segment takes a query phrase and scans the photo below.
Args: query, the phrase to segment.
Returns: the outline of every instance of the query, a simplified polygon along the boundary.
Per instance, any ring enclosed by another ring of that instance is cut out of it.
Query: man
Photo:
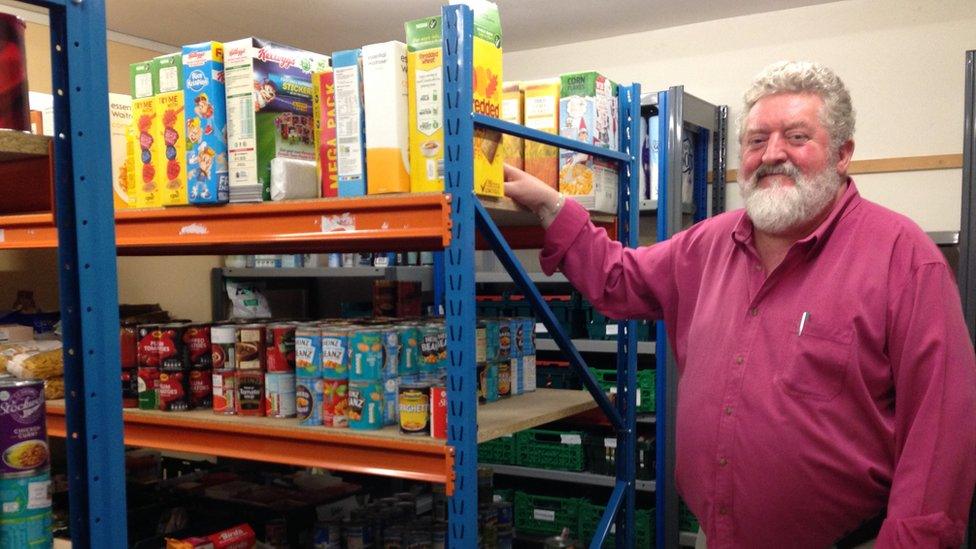
[[[559,269],[600,310],[611,317],[665,319],[678,370],[676,487],[701,522],[709,547],[828,547],[876,520],[876,547],[948,547],[962,544],[976,473],[976,359],[964,322],[957,288],[946,262],[927,236],[907,218],[861,198],[847,171],[853,151],[854,114],[848,91],[833,71],[812,63],[778,63],[763,70],[747,93],[738,132],[741,150],[739,180],[746,210],[728,212],[702,222],[662,243],[633,250],[624,249],[591,224],[584,209],[518,169],[506,168],[506,194],[536,212],[548,230],[540,262],[548,274]]]

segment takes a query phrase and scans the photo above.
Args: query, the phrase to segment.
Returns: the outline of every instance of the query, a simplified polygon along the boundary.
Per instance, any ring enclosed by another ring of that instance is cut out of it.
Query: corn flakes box
[[[186,136],[183,91],[183,74],[181,53],[157,57],[154,61],[155,80],[158,84],[157,92],[154,98],[156,112],[154,136],[154,153],[153,157],[162,197],[162,206],[184,205],[188,203],[186,168]]]
[[[186,171],[188,183],[188,199],[191,204],[218,204],[229,202],[229,180],[227,150],[227,127],[224,76],[223,45],[218,42],[199,43],[182,47],[182,60],[184,83],[184,113],[186,124]]]
[[[365,125],[365,119],[362,88],[362,61],[360,48],[333,53],[333,58],[336,110],[338,189],[338,196],[343,197],[362,196],[366,194]]]
[[[442,22],[440,17],[430,17],[405,23],[408,52],[408,89],[410,132],[411,187],[412,192],[440,192],[444,190],[444,155],[442,54],[441,47]],[[502,39],[500,22],[497,6],[490,2],[478,2],[474,4],[473,81],[473,109],[477,113],[498,118],[501,114],[502,86]],[[504,154],[501,148],[501,133],[476,127],[474,141],[474,193],[502,197],[504,180]]]
[[[520,88],[520,82],[506,82],[503,84],[501,118],[507,122],[524,125],[523,108],[523,92]],[[520,169],[524,168],[523,138],[502,134],[502,146],[505,157],[505,162]]]
[[[315,144],[317,176],[321,183],[321,197],[338,197],[339,178],[338,174],[336,110],[334,74],[331,69],[313,74],[313,122],[315,129]]]
[[[112,169],[112,184],[115,210],[135,207],[134,179],[130,176],[130,171],[134,165],[128,163],[129,155],[129,140],[128,136],[132,123],[132,116],[131,95],[109,93],[110,142]]]
[[[529,128],[552,134],[559,134],[559,109],[561,81],[557,78],[522,83],[524,124]],[[524,144],[524,170],[557,190],[559,186],[559,148],[528,140]]]
[[[377,44],[362,47],[367,187],[367,194],[405,193],[410,191],[408,132],[408,109],[406,44],[396,41]]]
[[[617,121],[617,85],[596,71],[561,74],[560,123],[560,135],[567,138],[574,139],[593,145],[614,150],[618,150]],[[617,212],[617,164],[565,149],[560,149],[559,164],[559,190],[574,199],[589,210],[611,213]]]
[[[313,133],[312,92],[312,74],[329,68],[329,57],[252,37],[224,43],[224,70],[227,119],[230,202],[270,201],[271,160],[277,157],[313,161],[315,157]]]
[[[132,115],[137,147],[135,169],[135,206],[139,208],[158,207],[162,205],[162,194],[159,184],[153,159],[154,153],[156,108],[154,97],[158,85],[155,81],[154,60],[130,64],[130,82],[132,101]]]

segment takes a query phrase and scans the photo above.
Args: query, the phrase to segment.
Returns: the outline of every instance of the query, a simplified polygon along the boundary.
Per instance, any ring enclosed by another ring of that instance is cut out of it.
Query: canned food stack
[[[355,326],[350,332],[349,339],[350,351],[348,405],[348,422],[351,429],[372,430],[381,429],[385,425],[387,416],[386,403],[387,398],[384,378],[391,375],[386,370],[391,362],[385,359],[388,352],[385,348],[387,341],[383,334],[388,329],[381,325]],[[391,381],[394,388],[394,395],[396,390],[395,369]]]
[[[20,380],[4,374],[0,376],[0,459],[0,548],[5,549],[28,547],[50,547],[52,543],[50,478],[43,380]]]
[[[282,418],[292,418],[297,416],[296,353],[296,336],[297,326],[293,323],[282,322],[268,324],[265,329],[265,403],[264,410],[267,417]]]
[[[120,355],[122,398],[124,408],[137,408],[139,404],[139,385],[137,352],[138,342],[138,327],[134,323],[120,326]]]
[[[316,524],[313,536],[315,547],[338,549],[342,547],[412,547],[438,549],[446,547],[447,528],[446,517],[423,515],[419,513],[419,499],[429,497],[422,495],[418,497],[412,493],[406,492],[374,500],[366,506],[353,509],[345,516],[338,516],[321,520]]]
[[[187,411],[198,407],[207,408],[212,407],[212,366],[210,326],[204,324],[169,323],[141,325],[136,328],[137,344],[136,351],[137,373],[137,399],[139,409],[155,409],[167,411]]]
[[[348,408],[349,402],[350,334],[353,328],[345,323],[334,322],[320,325],[321,348],[321,359],[322,367],[320,373],[316,374],[320,379],[321,393],[316,392],[313,387],[304,390],[311,403],[322,403],[318,406],[320,418],[314,418],[306,425],[323,425],[327,427],[344,428],[349,426]],[[315,381],[311,378],[301,386],[307,387]]]

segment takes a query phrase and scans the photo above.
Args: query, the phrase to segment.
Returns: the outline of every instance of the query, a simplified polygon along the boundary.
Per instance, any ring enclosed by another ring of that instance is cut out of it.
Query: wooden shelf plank
[[[0,129],[0,162],[15,160],[32,157],[48,157],[51,137],[42,135],[36,135],[13,130],[4,129]]]

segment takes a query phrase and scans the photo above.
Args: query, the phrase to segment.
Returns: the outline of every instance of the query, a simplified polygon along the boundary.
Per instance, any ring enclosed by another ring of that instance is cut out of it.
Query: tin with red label
[[[288,323],[279,323],[267,325],[265,334],[266,348],[266,371],[271,372],[295,372],[295,337],[296,325]]]
[[[138,383],[138,408],[144,410],[157,410],[159,407],[158,384],[160,376],[160,372],[158,368],[152,367],[140,367],[137,369]]]
[[[213,389],[212,384],[212,375],[210,370],[206,370],[192,369],[184,374],[189,376],[189,382],[192,408],[212,408]]]
[[[348,422],[346,414],[346,409],[348,405],[348,380],[343,380],[325,379],[322,383],[323,388],[322,391],[323,396],[322,401],[322,424],[327,427],[332,427],[343,428],[348,427]]]
[[[324,381],[320,378],[308,378],[299,376],[296,380],[296,413],[301,426],[321,426],[323,422],[322,414],[323,410],[322,404],[323,400]]]
[[[237,375],[237,398],[236,407],[237,415],[242,416],[263,416],[265,412],[264,409],[264,372],[252,370],[238,370]]]
[[[159,355],[160,366],[161,372],[180,372],[190,369],[189,350],[184,339],[187,325],[179,323],[160,325],[156,344]]]
[[[122,398],[123,404],[123,408],[138,408],[138,374],[136,369],[127,369],[121,371]]]
[[[218,370],[213,372],[212,376],[213,396],[213,410],[215,414],[230,415],[236,415],[237,390],[236,377],[236,371],[232,370]]]
[[[226,370],[233,370],[235,367],[235,356],[236,328],[232,325],[217,325],[211,327],[211,362],[213,371]]]
[[[265,327],[261,324],[240,325],[236,328],[235,349],[235,369],[242,370],[263,371],[265,367],[266,354],[265,343]]]
[[[139,325],[136,330],[137,338],[137,345],[136,350],[138,367],[150,367],[157,368],[160,366],[159,359],[159,354],[155,340],[158,339],[155,334],[159,331],[159,326],[154,324],[149,324],[145,325]]]
[[[208,370],[212,368],[212,358],[211,329],[209,325],[198,324],[194,324],[185,327],[183,338],[188,354],[190,368],[198,370]]]
[[[430,388],[430,428],[431,436],[438,439],[447,439],[447,390],[445,386],[434,386]]]
[[[191,396],[190,396],[188,372],[165,372],[161,371],[159,376],[158,387],[158,409],[165,411],[186,411],[192,409]]]
[[[265,376],[265,408],[267,417],[282,418],[296,417],[296,379],[294,373],[267,372]]]
[[[138,365],[137,353],[138,341],[138,334],[136,326],[130,325],[125,325],[120,327],[120,365],[123,370],[135,369]]]

